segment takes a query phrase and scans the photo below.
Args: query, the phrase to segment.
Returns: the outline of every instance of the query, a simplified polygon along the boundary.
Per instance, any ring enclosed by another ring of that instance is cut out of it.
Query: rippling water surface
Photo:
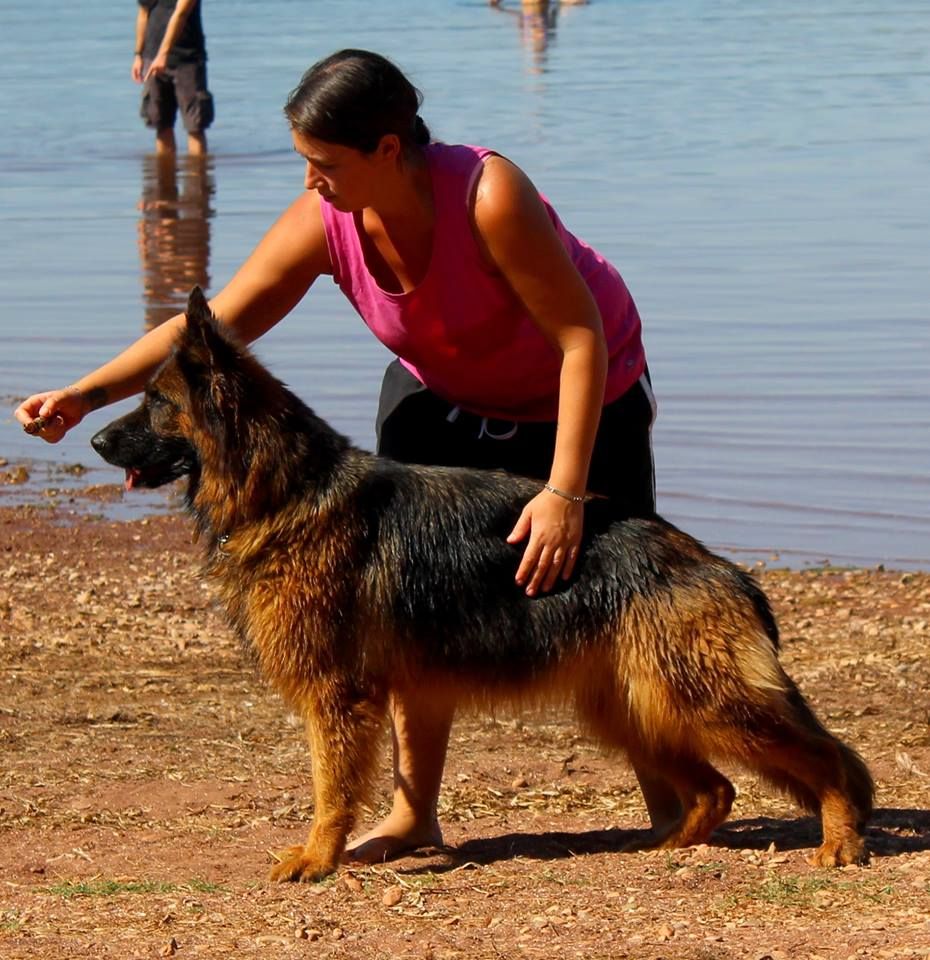
[[[138,91],[129,78],[134,10],[92,0],[77,7],[40,0],[5,11],[0,43],[0,129],[0,397],[9,408],[17,397],[74,380],[176,308],[193,281],[218,290],[301,186],[302,168],[292,152],[280,105],[308,64],[342,45],[374,48],[397,59],[427,95],[423,112],[437,138],[491,145],[521,164],[556,204],[568,225],[617,263],[639,304],[660,410],[655,436],[661,513],[733,556],[802,565],[824,561],[930,569],[930,45],[930,6],[913,0],[696,4],[679,0],[599,0],[583,6],[551,5],[546,22],[512,4],[278,0],[205,2],[204,14],[217,114],[208,162],[159,170],[137,113]],[[368,447],[380,372],[387,358],[330,283],[322,281],[290,318],[258,345],[259,354],[319,412]],[[118,478],[95,462],[86,441],[106,417],[97,413],[57,448],[28,440],[9,418],[0,432],[0,456],[15,464],[27,460],[40,484],[63,485],[62,466],[81,461],[101,483]]]

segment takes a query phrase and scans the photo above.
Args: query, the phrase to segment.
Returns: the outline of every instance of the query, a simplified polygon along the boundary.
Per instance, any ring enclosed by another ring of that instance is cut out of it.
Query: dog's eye
[[[157,407],[163,407],[169,405],[170,402],[167,397],[155,390],[148,390],[146,393],[146,399],[150,406]]]

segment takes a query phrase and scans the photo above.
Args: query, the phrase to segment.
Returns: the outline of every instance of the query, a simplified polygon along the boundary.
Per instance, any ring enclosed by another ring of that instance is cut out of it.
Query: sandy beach
[[[197,552],[184,517],[170,515],[117,523],[95,516],[94,503],[122,496],[117,486],[0,509],[0,683],[0,743],[4,760],[0,788],[0,958],[135,957],[586,957],[771,960],[930,957],[930,574],[880,570],[756,570],[782,625],[783,661],[828,726],[860,750],[877,779],[877,811],[868,831],[871,865],[832,871],[811,869],[804,857],[819,841],[817,825],[763,785],[734,770],[739,793],[731,819],[708,846],[670,853],[624,854],[618,848],[647,825],[642,800],[623,760],[605,756],[561,715],[462,717],[454,728],[441,805],[447,847],[378,867],[346,869],[318,886],[276,886],[265,881],[272,851],[302,840],[312,812],[309,758],[298,723],[263,682],[225,625],[197,571]],[[385,811],[389,769],[386,749],[381,789],[368,819]]]

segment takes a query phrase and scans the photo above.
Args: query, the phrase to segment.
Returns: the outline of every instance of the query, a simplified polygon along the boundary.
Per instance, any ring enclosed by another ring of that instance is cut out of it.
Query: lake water
[[[212,156],[204,170],[181,162],[175,175],[155,175],[151,136],[138,119],[138,89],[129,79],[135,6],[93,0],[77,5],[38,0],[26,5],[3,3],[0,36],[0,400],[9,407],[29,392],[64,385],[104,360],[179,303],[194,280],[217,291],[303,184],[281,112],[283,100],[310,62],[344,45],[374,48],[398,61],[425,93],[424,116],[438,139],[491,145],[521,165],[554,202],[569,227],[616,262],[639,304],[660,410],[655,435],[660,512],[732,557],[800,565],[823,562],[930,570],[930,6],[920,0],[839,0],[824,4],[779,0],[703,4],[688,0],[609,0],[551,9],[548,24],[479,2],[337,0],[206,0],[204,11],[217,120],[209,134]],[[321,282],[287,321],[258,344],[259,355],[321,414],[363,446],[371,446],[376,393],[387,356],[329,282]],[[108,417],[98,412],[56,448],[28,439],[10,417],[2,421],[0,457],[29,464],[38,483],[61,482],[59,468],[78,461],[92,468],[90,480],[116,482],[117,472],[96,462],[87,439]]]

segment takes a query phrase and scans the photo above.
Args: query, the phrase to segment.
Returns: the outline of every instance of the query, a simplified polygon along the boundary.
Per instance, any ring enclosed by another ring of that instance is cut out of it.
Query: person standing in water
[[[206,48],[201,16],[201,0],[139,0],[135,31],[135,48],[131,71],[133,81],[144,84],[140,112],[147,126],[156,130],[156,153],[173,155],[176,151],[174,127],[179,110],[187,133],[187,149],[191,155],[203,155],[207,149],[205,132],[214,119],[213,97],[207,89]]]

